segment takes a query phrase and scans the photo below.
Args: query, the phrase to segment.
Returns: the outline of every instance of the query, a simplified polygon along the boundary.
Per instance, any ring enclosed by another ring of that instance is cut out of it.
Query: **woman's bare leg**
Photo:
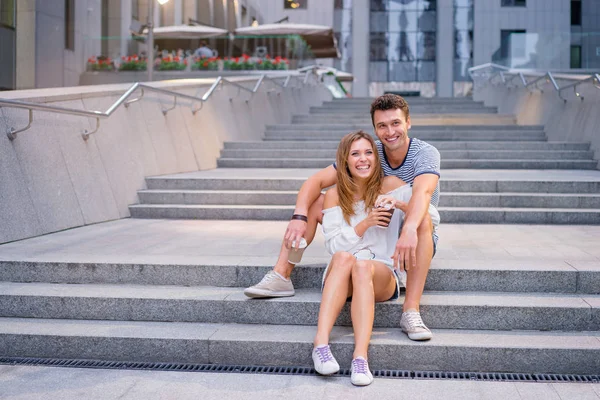
[[[334,254],[325,281],[320,308],[318,320],[317,333],[314,340],[315,347],[329,343],[329,337],[336,320],[340,313],[352,289],[351,276],[351,272],[356,262],[356,258],[352,254],[345,252],[339,252]]]
[[[382,263],[377,261],[357,261],[352,269],[352,299],[351,310],[352,322],[355,338],[355,347],[353,358],[361,356],[367,360],[368,347],[372,332],[374,317],[374,312],[375,302],[385,301],[392,297],[396,288],[396,281],[390,269]]]

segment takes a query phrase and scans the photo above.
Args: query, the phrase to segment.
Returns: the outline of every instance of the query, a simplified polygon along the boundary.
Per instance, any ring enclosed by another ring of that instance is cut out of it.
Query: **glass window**
[[[12,28],[16,28],[16,7],[15,0],[0,0],[0,24]]]
[[[422,13],[419,17],[418,22],[419,31],[426,32],[430,31],[433,32],[437,31],[437,15],[435,11],[427,11]]]
[[[580,26],[581,24],[581,1],[579,0],[572,0],[571,3],[571,25],[576,26]]]
[[[417,62],[390,62],[389,65],[389,80],[397,82],[412,82],[417,81]]]
[[[414,32],[418,30],[418,12],[414,11],[403,11],[399,12],[388,12],[388,23],[390,32]]]
[[[75,0],[65,0],[65,48],[74,51],[75,49]]]
[[[418,52],[417,56],[419,60],[434,61],[436,60],[436,32],[421,32],[417,34],[418,48]]]
[[[473,0],[454,0],[454,6],[455,8],[460,7],[466,7],[468,8],[473,7]]]
[[[401,32],[399,33],[392,33],[388,34],[389,45],[387,50],[387,60],[396,62],[401,61],[415,61],[417,58],[417,32]]]
[[[454,25],[455,29],[460,30],[473,30],[473,12],[472,8],[454,8]]]
[[[370,0],[370,10],[373,11],[386,11],[387,9],[387,1],[385,0]]]
[[[283,0],[284,2],[284,9],[306,9],[307,7],[307,0]]]
[[[436,9],[436,0],[421,0],[421,9],[423,9],[425,11],[435,11]]]
[[[573,69],[581,68],[582,67],[581,46],[577,45],[572,45],[570,48],[570,68]]]
[[[386,61],[387,59],[388,38],[387,38],[385,33],[370,33],[370,61]]]
[[[389,31],[388,26],[388,13],[384,12],[370,12],[370,32],[382,32],[384,33]]]
[[[388,0],[388,9],[392,11],[416,11],[419,9],[417,0]]]
[[[473,31],[455,30],[455,59],[473,59]]]
[[[388,67],[388,62],[370,62],[369,73],[369,78],[371,82],[388,82],[388,75],[387,71]]]
[[[454,61],[454,81],[470,81],[471,79],[468,73],[468,69],[473,66],[473,59],[458,59]]]
[[[526,0],[501,0],[501,6],[504,7],[526,7]]]
[[[417,80],[420,82],[431,82],[435,81],[436,71],[436,63],[429,61],[419,61],[417,65]]]
[[[502,59],[506,59],[512,57],[524,56],[525,50],[525,30],[501,30],[501,37],[500,56]]]
[[[334,0],[334,9],[351,9],[352,7],[352,0]]]

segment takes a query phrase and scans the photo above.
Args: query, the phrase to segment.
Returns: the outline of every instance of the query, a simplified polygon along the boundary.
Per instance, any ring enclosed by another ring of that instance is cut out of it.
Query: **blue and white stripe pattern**
[[[381,163],[385,176],[394,175],[412,186],[415,178],[423,174],[434,174],[440,177],[440,155],[438,150],[433,146],[416,138],[411,138],[408,151],[404,162],[395,169],[390,166],[384,151],[382,143],[377,139],[376,143],[381,161]],[[431,198],[431,204],[437,208],[439,203],[440,189],[438,184]]]

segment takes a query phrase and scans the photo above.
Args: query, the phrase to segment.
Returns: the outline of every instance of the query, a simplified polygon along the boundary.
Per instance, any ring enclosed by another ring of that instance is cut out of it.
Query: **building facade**
[[[155,0],[0,0],[0,90],[79,85],[80,74],[85,71],[88,57],[101,55],[115,57],[142,52],[145,46],[131,39],[132,22],[146,23],[150,4],[154,6],[154,26],[176,25],[197,22],[233,31],[236,27],[276,22],[287,17],[289,22],[325,25],[333,27],[341,55],[341,59],[317,60],[321,63],[354,74],[353,96],[375,96],[387,91],[414,91],[426,96],[448,97],[468,93],[470,86],[468,67],[493,62],[517,68],[567,70],[571,68],[596,69],[600,67],[600,1],[596,0],[170,0],[162,6]]]

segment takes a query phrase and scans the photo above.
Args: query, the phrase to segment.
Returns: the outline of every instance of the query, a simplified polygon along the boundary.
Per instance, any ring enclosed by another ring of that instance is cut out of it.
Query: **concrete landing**
[[[0,392],[5,400],[70,399],[122,399],[126,400],[143,399],[222,399],[235,400],[244,399],[277,400],[284,398],[291,400],[298,399],[394,399],[403,398],[424,400],[431,399],[489,400],[522,399],[560,400],[565,399],[600,400],[600,384],[574,383],[481,382],[477,381],[393,379],[377,378],[372,385],[363,388],[353,387],[347,377],[331,377],[233,374],[83,369],[71,368],[19,366],[0,366]]]

